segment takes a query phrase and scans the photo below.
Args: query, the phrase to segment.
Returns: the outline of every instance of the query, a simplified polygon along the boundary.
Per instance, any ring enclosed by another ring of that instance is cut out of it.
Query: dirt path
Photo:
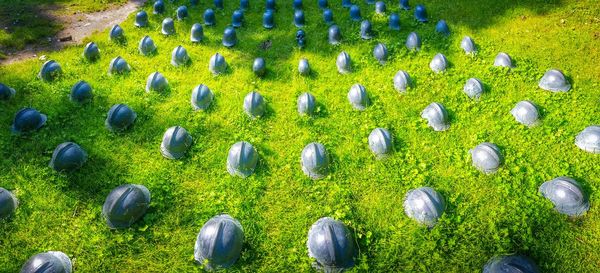
[[[76,13],[72,15],[61,15],[56,17],[64,28],[53,37],[51,43],[45,46],[39,45],[29,45],[23,50],[11,53],[4,60],[0,59],[0,64],[10,64],[32,58],[37,58],[39,52],[48,51],[57,51],[68,45],[76,44],[80,44],[84,38],[97,31],[102,31],[114,25],[122,22],[127,18],[130,13],[134,12],[144,5],[147,0],[130,0],[127,4],[103,11],[91,13]],[[68,41],[60,41],[65,39]]]

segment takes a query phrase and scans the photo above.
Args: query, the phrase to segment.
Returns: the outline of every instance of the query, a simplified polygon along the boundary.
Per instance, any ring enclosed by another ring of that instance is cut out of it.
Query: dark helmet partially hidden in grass
[[[375,128],[370,134],[368,138],[369,148],[375,155],[378,159],[383,158],[387,156],[392,152],[393,148],[393,139],[391,133],[387,129],[381,128]]]
[[[599,154],[600,152],[600,126],[590,126],[586,128],[576,136],[575,143],[579,148],[587,152]]]
[[[312,116],[316,107],[316,101],[315,97],[311,94],[307,92],[301,94],[298,98],[297,103],[297,109],[299,114],[301,115],[305,115]]]
[[[160,147],[162,155],[166,158],[171,159],[180,159],[185,155],[192,145],[193,141],[192,137],[187,131],[187,130],[180,126],[174,126],[167,129],[163,136],[162,142]]]
[[[367,40],[372,38],[373,37],[372,32],[372,27],[371,22],[367,20],[363,20],[361,23],[360,31],[360,35],[362,39],[366,39]]]
[[[356,84],[352,85],[347,95],[349,101],[353,108],[361,111],[366,109],[366,108],[370,103],[366,90],[364,86],[360,84]]]
[[[165,91],[169,86],[167,79],[160,73],[158,72],[152,72],[147,79],[146,89],[145,87],[146,92],[154,91],[159,92]]]
[[[304,47],[306,44],[306,34],[304,30],[301,29],[296,32],[296,38],[297,44],[300,48],[304,48]]]
[[[232,15],[232,23],[231,25],[236,28],[237,28],[241,27],[243,23],[244,15],[242,11],[240,10],[235,10]]]
[[[295,10],[299,10],[302,9],[303,5],[302,0],[293,0],[293,7]]]
[[[188,16],[188,10],[186,6],[179,6],[176,11],[176,15],[178,20],[183,20],[187,18]]]
[[[134,24],[137,27],[146,27],[148,24],[148,15],[144,10],[137,12]]]
[[[495,144],[484,142],[469,151],[472,158],[472,162],[473,166],[482,172],[486,174],[490,174],[496,172],[502,164],[504,160],[499,148]]]
[[[266,71],[266,64],[264,58],[258,57],[260,58],[255,58],[252,68],[253,71],[256,76],[261,77],[265,75]]]
[[[266,105],[264,99],[258,92],[254,91],[249,93],[245,96],[244,101],[243,107],[246,114],[251,118],[258,118],[264,115],[266,109]]]
[[[536,264],[529,258],[521,255],[511,255],[507,256],[501,256],[495,257],[489,260],[486,264],[483,269],[483,273],[540,273],[540,271]]]
[[[172,51],[172,55],[171,64],[176,67],[188,65],[190,61],[190,58],[188,54],[186,49],[183,46],[179,45]]]
[[[229,173],[233,176],[237,176],[245,178],[253,174],[257,164],[258,160],[258,154],[254,147],[250,143],[243,141],[241,141],[234,144],[230,149],[228,153],[227,162],[226,166]]]
[[[12,133],[18,135],[32,132],[39,129],[45,124],[47,120],[47,116],[32,108],[21,108],[16,114],[13,120],[13,125],[12,123],[11,129]]]
[[[351,0],[342,0],[342,7],[346,8],[350,8],[352,5],[352,4]]]
[[[172,18],[165,18],[162,22],[162,26],[161,33],[165,35],[171,35],[175,34],[175,29],[174,22]]]
[[[305,19],[304,12],[301,10],[296,10],[294,13],[294,25],[297,27],[304,27],[305,23]]]
[[[310,74],[311,70],[308,60],[304,58],[301,58],[298,65],[298,71],[300,74],[301,75],[306,76]]]
[[[89,42],[85,47],[82,55],[86,60],[91,62],[96,60],[100,58],[100,51],[96,43],[92,42]]]
[[[468,79],[463,88],[464,93],[469,97],[473,99],[479,99],[481,95],[482,95],[484,91],[484,87],[482,83],[479,79],[475,78],[472,78]]]
[[[127,228],[143,217],[149,207],[151,200],[151,196],[149,191],[144,185],[126,184],[113,189],[108,195],[102,208],[102,214],[105,219],[108,226],[112,229],[116,229]]]
[[[2,83],[0,83],[0,101],[5,101],[9,100],[14,97],[16,93],[15,89],[12,88]]]
[[[203,15],[204,20],[204,24],[207,26],[212,26],[216,24],[215,14],[213,10],[209,8],[210,9],[206,9]]]
[[[427,15],[427,13],[424,5],[419,4],[419,5],[416,6],[415,9],[414,15],[416,20],[423,23],[428,22]]]
[[[109,33],[109,37],[111,41],[116,42],[123,42],[125,38],[124,34],[124,30],[120,27],[121,26],[117,24],[113,26]]]
[[[326,0],[318,0],[318,5],[320,9],[326,9],[328,6],[328,1]]]
[[[503,67],[512,68],[514,67],[512,61],[512,59],[507,53],[501,52],[496,57],[494,61],[494,66],[499,67]]]
[[[569,177],[559,177],[544,183],[540,186],[539,190],[542,195],[554,204],[555,208],[559,213],[571,216],[580,216],[584,214],[589,210],[590,204],[587,196],[577,181]]]
[[[109,65],[108,73],[109,75],[116,74],[124,74],[130,72],[131,68],[129,65],[122,57],[119,56],[113,59],[112,59]]]
[[[48,60],[50,61],[45,62],[42,67],[37,77],[44,81],[49,82],[53,81],[57,78],[62,74],[62,70],[61,66],[57,62],[53,60]]]
[[[68,256],[62,252],[58,251],[49,251],[47,252],[39,253],[31,257],[22,267],[20,273],[39,273],[43,272],[54,273],[72,273],[72,263]]]
[[[539,80],[539,87],[545,90],[553,92],[566,92],[571,89],[571,85],[562,72],[562,71],[555,69],[551,69],[545,73],[543,77]]]
[[[449,118],[447,111],[443,105],[437,102],[433,102],[426,107],[421,113],[421,117],[428,121],[428,125],[436,131],[443,131],[447,130],[450,126]]]
[[[274,11],[276,9],[276,5],[275,0],[266,0],[266,10],[269,11]]]
[[[400,30],[400,18],[398,14],[396,13],[391,13],[389,17],[389,28],[392,30]]]
[[[54,151],[51,160],[49,164],[50,167],[57,171],[73,171],[82,167],[87,160],[87,154],[78,144],[71,142],[64,142],[66,143],[59,144]]]
[[[350,56],[344,51],[342,51],[338,56],[336,60],[336,65],[339,73],[342,74],[347,74],[351,72],[352,70],[352,62]]]
[[[83,81],[79,81],[72,87],[71,91],[70,96],[69,95],[71,101],[79,104],[83,104],[88,102],[92,100],[93,96],[92,88],[91,87],[87,82]]]
[[[316,269],[326,272],[342,272],[355,266],[355,260],[357,253],[354,239],[348,228],[341,222],[328,217],[321,218],[312,225],[308,233],[307,245],[309,257],[317,260],[312,264]]]
[[[308,176],[313,179],[318,179],[322,178],[327,175],[330,161],[329,156],[327,151],[323,145],[319,143],[314,142],[305,146],[301,154],[301,164],[303,172]]]
[[[204,38],[204,34],[202,25],[200,23],[196,23],[192,26],[190,36],[190,40],[195,43],[201,42]]]
[[[429,65],[432,71],[436,73],[444,72],[446,69],[448,65],[448,63],[447,59],[444,54],[440,53],[437,53],[432,60]]]
[[[352,21],[358,22],[362,20],[360,9],[358,5],[352,5],[350,8],[350,17]]]
[[[323,12],[323,18],[324,22],[328,25],[330,25],[334,23],[333,20],[333,11],[332,13],[331,9],[324,9]]]
[[[394,88],[400,93],[405,93],[408,87],[410,87],[411,83],[411,79],[409,75],[406,71],[400,70],[395,74],[395,75],[393,79]]]
[[[9,191],[5,189],[0,187],[0,220],[4,218],[6,218],[12,215],[15,211],[18,205],[18,201],[14,195]]]
[[[223,0],[214,0],[213,2],[215,6],[216,9],[220,9],[220,10],[224,9]]]
[[[406,10],[410,10],[409,0],[400,0],[400,5],[401,9]]]
[[[530,101],[525,100],[518,102],[515,106],[510,112],[513,116],[517,122],[530,127],[538,124],[539,116],[540,116],[536,105]]]
[[[237,220],[226,214],[222,214],[209,219],[202,227],[197,237],[194,248],[194,259],[209,271],[227,268],[234,264],[240,256],[243,245],[244,238],[244,234],[242,226]]]
[[[191,104],[194,110],[205,110],[209,107],[213,100],[214,96],[214,95],[210,89],[205,85],[204,84],[200,84],[193,89],[191,97]]]
[[[336,45],[341,43],[341,33],[340,29],[337,25],[333,24],[335,25],[331,25],[328,30],[328,40],[329,44]]]
[[[474,42],[471,37],[467,36],[465,36],[462,40],[460,46],[465,52],[467,54],[474,54],[476,51],[476,47]]]
[[[156,47],[153,40],[148,36],[144,36],[140,41],[138,48],[140,53],[143,55],[147,56],[155,52],[157,48]]]
[[[155,2],[153,6],[153,13],[156,14],[163,14],[165,10],[164,2],[161,0],[159,0]]]
[[[105,125],[108,130],[112,132],[121,132],[126,130],[132,126],[136,119],[137,115],[130,107],[125,104],[114,104],[109,110],[105,121]]]
[[[240,0],[240,9],[243,11],[245,11],[249,9],[249,0]]]
[[[445,210],[445,203],[443,197],[435,190],[429,187],[421,187],[407,192],[404,201],[404,209],[407,216],[421,224],[431,227],[435,226],[435,225]]]
[[[274,26],[274,17],[273,10],[268,9],[264,12],[263,17],[263,27],[267,29],[272,29]]]
[[[448,35],[450,34],[450,30],[445,20],[440,20],[436,25],[436,29],[435,27],[436,32],[444,35]]]
[[[383,65],[387,62],[388,56],[388,51],[386,46],[382,43],[378,43],[374,48],[373,51],[373,55],[378,62],[382,65]]]
[[[422,45],[422,44],[421,40],[419,36],[416,32],[412,32],[407,36],[406,47],[410,50],[414,50],[419,51]]]
[[[216,75],[224,73],[227,67],[227,64],[224,57],[220,54],[216,52],[211,58],[209,62],[209,70],[212,74]]]

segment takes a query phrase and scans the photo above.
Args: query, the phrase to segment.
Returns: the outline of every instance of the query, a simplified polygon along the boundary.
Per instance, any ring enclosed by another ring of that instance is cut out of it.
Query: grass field
[[[261,23],[264,1],[252,1],[244,26],[236,32],[241,43],[228,50],[219,41],[238,1],[226,1],[226,11],[217,11],[217,27],[205,28],[206,41],[196,46],[189,42],[189,29],[194,22],[202,22],[201,15],[207,5],[191,8],[191,19],[176,23],[177,35],[168,38],[159,33],[163,16],[150,16],[150,28],[135,29],[132,16],[123,25],[128,44],[119,46],[109,42],[107,31],[90,37],[101,49],[102,59],[89,65],[81,57],[83,45],[47,55],[61,64],[65,75],[55,83],[45,83],[35,78],[43,61],[33,60],[0,68],[0,81],[18,90],[15,99],[0,104],[0,160],[0,186],[15,192],[21,203],[14,218],[0,223],[0,272],[16,272],[32,254],[50,250],[64,251],[73,259],[75,272],[194,272],[202,270],[193,260],[193,244],[203,223],[218,213],[227,213],[240,220],[246,237],[242,255],[231,272],[313,272],[306,248],[306,237],[311,224],[321,217],[330,215],[351,227],[361,252],[353,272],[480,272],[487,260],[495,255],[517,253],[528,255],[546,272],[598,272],[600,265],[599,156],[584,152],[574,145],[574,137],[587,126],[600,124],[600,6],[594,0],[450,1],[423,0],[432,22],[418,25],[410,13],[401,12],[401,32],[388,31],[386,17],[374,14],[373,7],[357,0],[364,17],[371,19],[377,33],[374,40],[364,41],[359,38],[359,23],[350,22],[348,12],[335,1],[329,1],[344,39],[340,46],[329,46],[316,0],[304,2],[307,19],[307,46],[303,51],[295,47],[292,5],[280,0],[274,30],[263,30]],[[127,183],[146,185],[153,195],[148,214],[128,230],[108,230],[100,211],[107,194],[116,186]],[[591,210],[584,216],[573,220],[554,211],[551,203],[538,194],[539,185],[558,176],[570,176],[579,181],[590,195]],[[430,185],[444,195],[448,208],[433,230],[417,224],[405,215],[401,204],[407,190]],[[255,174],[246,179],[231,177],[225,167],[228,148],[241,139],[254,144],[260,157]],[[334,159],[328,177],[314,182],[301,173],[300,154],[305,145],[314,141],[324,144]],[[55,146],[66,141],[78,142],[90,155],[84,168],[69,174],[56,173],[47,166]],[[162,158],[159,147],[165,129],[180,124],[194,136],[194,145],[185,159],[177,161]],[[506,162],[494,175],[484,175],[471,166],[469,150],[485,140],[500,146]],[[17,110],[29,105],[48,115],[48,125],[27,137],[11,136],[9,127]],[[139,114],[134,128],[122,134],[111,134],[104,126],[107,110],[115,103],[126,103]],[[376,126],[389,129],[395,138],[395,152],[390,158],[378,162],[368,149],[367,136]],[[446,105],[451,117],[450,130],[435,133],[420,116],[420,111],[433,101]],[[541,125],[530,129],[516,122],[509,112],[521,100],[532,100],[543,110]],[[553,93],[537,88],[538,79],[550,68],[562,69],[574,86],[569,93]],[[254,89],[264,96],[269,107],[265,117],[251,121],[242,111],[243,97]],[[189,102],[192,88],[203,82],[215,92],[215,101],[208,112],[193,112]],[[365,112],[354,111],[345,96],[353,83],[364,84],[373,104]],[[94,89],[94,102],[84,106],[73,105],[67,96],[77,80],[86,80]],[[297,95],[309,90],[320,104],[315,118],[300,117],[296,112]],[[156,70],[164,74],[172,87],[166,94],[144,93],[146,77]],[[470,77],[480,78],[488,88],[479,102],[470,100],[461,90]],[[392,78],[400,68],[409,72],[416,83],[404,96],[393,90]],[[209,57],[219,51],[231,66],[227,74],[215,77],[207,71]],[[190,67],[177,68],[170,65],[171,50],[182,44],[193,58]],[[107,76],[108,62],[121,55],[133,68],[126,76]],[[354,72],[345,76],[337,73],[334,58],[344,49],[354,60]],[[150,58],[139,55],[136,43],[148,33],[158,46],[158,54]],[[445,53],[452,65],[444,74],[434,74],[427,65],[437,52]],[[392,56],[386,65],[381,67],[371,55],[376,42],[385,42]],[[492,67],[495,55],[503,50],[515,59],[516,68],[511,70]],[[409,32],[417,31],[423,39],[423,50],[408,53],[403,44]],[[458,45],[464,35],[471,35],[480,49],[476,57],[467,57]],[[265,78],[256,78],[250,70],[254,57],[266,59],[268,72]],[[435,21],[445,18],[454,34],[446,38],[434,33]],[[299,58],[308,58],[314,74],[303,78],[296,71]],[[398,11],[397,1],[387,1],[389,11]],[[261,42],[272,40],[271,49],[260,49]],[[176,5],[165,1],[172,17]]]

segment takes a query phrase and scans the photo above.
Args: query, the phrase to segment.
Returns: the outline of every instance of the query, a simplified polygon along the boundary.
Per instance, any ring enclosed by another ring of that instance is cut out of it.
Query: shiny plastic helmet
[[[381,1],[377,1],[375,4],[375,10],[377,14],[384,14],[386,11],[387,10],[385,2]]]
[[[157,49],[155,45],[153,40],[148,36],[145,36],[140,40],[138,48],[140,53],[143,55],[147,56],[153,54],[156,50]]]
[[[252,68],[253,71],[256,76],[261,77],[265,75],[266,71],[266,66],[265,61],[263,58],[259,57],[254,60]]]
[[[448,114],[447,111],[443,105],[435,102],[433,102],[426,107],[421,113],[421,117],[428,121],[428,125],[436,131],[445,131],[450,127]]]
[[[134,24],[137,27],[146,27],[148,24],[148,15],[144,10],[137,12]]]
[[[226,214],[221,214],[209,219],[203,226],[197,236],[194,248],[194,259],[203,266],[208,271],[227,268],[234,264],[240,256],[243,245],[244,237],[244,233],[241,225],[237,220]]]
[[[245,11],[249,9],[249,0],[240,0],[240,9],[243,11]]]
[[[214,4],[216,9],[224,9],[223,0],[214,0]]]
[[[423,23],[428,22],[426,9],[425,9],[424,5],[420,5],[422,4],[415,6],[415,11],[414,13],[415,19],[419,22]]]
[[[445,20],[440,20],[436,25],[436,29],[435,27],[436,32],[445,35],[450,35],[450,30]]]
[[[190,58],[188,54],[186,49],[180,45],[179,45],[172,51],[172,55],[171,64],[176,67],[183,66],[187,65],[190,61]]]
[[[571,89],[571,85],[566,78],[561,70],[551,69],[545,73],[543,77],[539,80],[539,87],[545,90],[553,92],[566,92]]]
[[[496,172],[502,164],[504,160],[502,155],[498,147],[494,144],[486,142],[484,142],[469,151],[471,155],[473,164],[474,167],[486,174],[490,174]]]
[[[475,78],[469,78],[463,88],[465,94],[469,97],[473,99],[479,99],[482,94],[484,91],[484,87],[482,83],[479,79]]]
[[[326,9],[328,6],[328,1],[326,0],[318,0],[318,7],[321,9]]]
[[[393,149],[393,139],[391,133],[387,129],[381,128],[375,128],[370,134],[368,138],[369,148],[375,155],[378,159],[383,158],[390,154]]]
[[[327,175],[330,161],[327,151],[323,145],[319,143],[314,142],[305,146],[301,154],[301,164],[303,172],[312,179],[318,179],[322,178]]]
[[[354,84],[350,89],[350,90],[347,96],[350,103],[354,109],[362,111],[363,110],[370,104],[369,99],[366,90],[364,86],[359,84]]]
[[[254,91],[247,94],[244,99],[244,104],[243,106],[244,110],[249,117],[254,118],[258,118],[264,115],[266,109],[266,105],[264,99],[258,92]]]
[[[302,9],[303,6],[302,1],[303,0],[293,0],[293,7],[295,10],[299,10]]]
[[[0,220],[6,218],[7,218],[12,215],[15,211],[18,205],[18,201],[16,197],[9,191],[5,189],[0,187]]]
[[[112,229],[120,229],[129,227],[144,216],[151,202],[151,195],[149,190],[143,185],[129,184],[124,184],[112,190],[108,195],[102,207],[102,215],[106,221],[107,225]]]
[[[521,255],[511,255],[507,256],[501,256],[495,257],[489,260],[486,264],[483,269],[483,273],[540,273],[540,271],[536,264],[529,258]]]
[[[494,66],[499,67],[504,67],[513,68],[512,60],[510,56],[507,53],[501,52],[496,57],[494,61]]]
[[[131,69],[131,68],[128,64],[122,57],[119,56],[113,59],[112,59],[109,65],[108,73],[109,75],[118,74],[122,74],[129,73]]]
[[[0,101],[5,101],[9,100],[14,97],[16,93],[15,89],[12,88],[2,83],[0,83]]]
[[[42,67],[37,77],[44,81],[50,82],[54,80],[59,77],[62,73],[62,69],[60,65],[55,61],[54,60],[50,60],[46,62],[45,62]]]
[[[389,28],[392,30],[400,30],[400,18],[398,14],[396,13],[391,13],[389,17]]]
[[[206,9],[203,15],[204,20],[204,24],[207,26],[212,26],[216,24],[216,20],[214,11],[213,10],[209,8],[210,9]]]
[[[124,30],[120,27],[121,26],[117,24],[113,26],[109,33],[109,37],[111,41],[116,42],[120,42],[124,41],[125,37],[124,34]]]
[[[340,29],[337,25],[333,24],[335,25],[331,25],[328,30],[328,40],[329,44],[333,45],[337,45],[341,43],[341,33]]]
[[[17,112],[14,118],[11,128],[12,133],[17,135],[29,133],[39,129],[45,124],[47,120],[47,116],[39,112],[35,109],[31,108],[23,108]]]
[[[304,30],[301,29],[296,32],[296,39],[297,43],[300,48],[304,48],[304,47],[306,43],[306,34]]]
[[[407,89],[407,88],[411,86],[411,79],[409,75],[406,71],[400,70],[395,74],[395,75],[393,79],[394,88],[400,93],[405,93]]]
[[[299,27],[304,27],[305,23],[305,19],[304,12],[301,10],[296,10],[294,13],[294,24],[295,26],[301,28]]]
[[[257,164],[258,160],[258,154],[254,147],[250,143],[243,141],[241,141],[234,144],[230,149],[228,153],[227,162],[227,169],[230,175],[245,178],[253,174]]]
[[[355,242],[353,236],[345,225],[341,222],[328,217],[321,218],[312,225],[308,233],[307,245],[309,256],[317,261],[312,264],[316,269],[326,272],[342,272],[354,266],[357,253]]]
[[[421,187],[407,192],[404,201],[404,209],[407,216],[412,219],[431,228],[435,225],[445,210],[445,205],[444,198],[435,190],[429,187]]]
[[[71,101],[76,103],[83,104],[88,102],[92,100],[93,96],[92,88],[91,87],[87,82],[83,81],[79,81],[72,87],[71,92],[69,97]]]
[[[166,158],[171,159],[179,159],[183,157],[187,152],[190,148],[193,143],[192,136],[182,127],[178,126],[174,126],[167,129],[163,136],[162,142],[160,147],[162,155]]]
[[[351,0],[342,0],[342,7],[346,8],[350,8],[352,5],[352,4]]]
[[[328,25],[330,25],[334,23],[333,20],[333,12],[329,9],[324,9],[323,12],[323,18],[324,22]]]
[[[178,20],[183,20],[187,18],[188,16],[188,10],[186,6],[179,6],[176,11],[176,16]]]
[[[204,38],[204,33],[202,25],[200,23],[196,23],[192,26],[191,30],[190,37],[191,42],[197,43],[202,41]]]
[[[211,58],[209,62],[209,71],[214,75],[216,75],[221,74],[225,72],[227,67],[227,64],[224,57],[218,53],[215,53]]]
[[[465,52],[467,54],[472,54],[476,53],[476,47],[474,42],[471,37],[467,36],[465,36],[462,40],[460,46]]]
[[[171,35],[175,34],[176,31],[175,30],[174,22],[172,18],[165,18],[162,23],[162,26],[161,33],[165,35]]]
[[[264,12],[263,17],[263,27],[266,29],[272,29],[274,26],[274,15],[272,10],[268,10]]]
[[[360,35],[362,39],[370,39],[373,37],[372,32],[372,26],[369,20],[363,20],[361,23],[360,31]]]
[[[210,89],[205,85],[201,84],[197,86],[192,90],[191,100],[191,104],[194,110],[205,110],[209,107],[213,100],[214,96],[214,95]]]
[[[243,23],[244,15],[242,11],[240,10],[235,10],[232,15],[232,23],[231,25],[236,28],[237,28],[241,27]]]
[[[310,74],[311,71],[309,63],[307,59],[303,58],[299,60],[298,70],[300,74],[301,75],[306,76]]]
[[[62,252],[58,251],[49,251],[47,252],[39,253],[29,258],[29,260],[21,267],[20,273],[40,273],[44,272],[53,273],[72,273],[72,263],[68,256]]]
[[[316,107],[316,101],[315,97],[311,94],[307,92],[306,92],[304,93],[303,93],[298,97],[297,104],[298,113],[301,115],[305,115],[312,116]]]
[[[350,8],[350,17],[352,21],[358,22],[362,20],[361,14],[360,12],[360,8],[356,5],[352,5]]]
[[[406,47],[410,50],[414,50],[419,51],[421,47],[422,43],[420,38],[418,34],[416,32],[412,32],[407,36]]]
[[[165,10],[164,2],[161,0],[159,0],[155,2],[153,6],[153,13],[156,14],[163,14]]]
[[[388,58],[388,53],[387,48],[384,43],[379,43],[374,47],[373,51],[373,55],[378,62],[382,65],[384,65],[386,62]]]
[[[169,85],[167,80],[161,73],[157,72],[152,72],[147,79],[146,89],[145,87],[146,92],[154,91],[158,92],[162,92],[168,89]]]
[[[274,11],[276,9],[276,5],[275,0],[266,0],[266,10],[269,11]]]
[[[448,66],[448,62],[444,54],[440,53],[437,53],[432,60],[429,65],[432,71],[436,73],[444,72]]]
[[[572,178],[562,176],[564,177],[558,177],[550,181],[545,182],[540,186],[539,190],[542,195],[554,204],[555,208],[559,213],[571,216],[580,216],[584,214],[588,211],[590,206],[588,198],[578,182]]]
[[[108,130],[112,132],[121,132],[126,130],[132,126],[136,119],[137,115],[130,107],[125,104],[114,104],[108,112],[107,117],[105,121],[105,125]]]
[[[66,142],[58,145],[55,149],[52,156],[49,166],[56,171],[60,172],[61,171],[73,171],[82,167],[87,160],[87,154],[78,144],[71,142]]]
[[[576,136],[575,141],[576,146],[585,151],[588,152],[597,154],[600,153],[600,126],[590,126],[586,128]]]
[[[410,10],[409,0],[400,0],[400,8],[404,10]]]
[[[338,56],[336,60],[336,65],[339,73],[342,74],[347,74],[351,72],[352,68],[352,62],[349,55],[344,51],[342,51]]]
[[[513,116],[517,122],[530,127],[538,124],[539,120],[539,116],[538,110],[535,104],[530,101],[525,100],[518,102],[515,106],[510,112]]]
[[[82,55],[86,60],[91,62],[96,60],[100,58],[100,51],[96,43],[92,42],[89,42],[85,47]]]

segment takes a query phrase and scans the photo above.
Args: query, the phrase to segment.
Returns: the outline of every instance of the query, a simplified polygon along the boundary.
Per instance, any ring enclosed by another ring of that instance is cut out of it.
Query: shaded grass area
[[[0,59],[7,52],[11,52],[23,49],[28,45],[48,45],[50,42],[49,38],[61,30],[62,26],[62,21],[57,17],[62,16],[66,17],[71,16],[77,12],[94,12],[104,10],[111,5],[128,2],[125,0],[101,0],[95,1],[51,0],[0,0]]]
[[[474,4],[470,1],[425,1],[433,23],[415,24],[410,13],[401,12],[401,32],[387,30],[386,17],[375,15],[372,7],[359,0],[364,16],[372,20],[377,36],[368,42],[359,39],[359,23],[350,23],[347,11],[330,1],[345,40],[339,47],[328,46],[320,12],[313,1],[305,1],[308,47],[304,50],[295,49],[292,9],[279,2],[275,29],[268,31],[260,27],[264,3],[254,3],[246,15],[246,25],[238,31],[239,44],[230,50],[222,47],[219,40],[237,2],[228,0],[225,11],[217,11],[217,28],[205,28],[206,41],[196,46],[188,42],[190,25],[200,21],[205,5],[190,9],[191,19],[176,23],[177,34],[171,38],[160,35],[161,16],[152,16],[149,28],[134,29],[132,17],[123,24],[128,41],[124,46],[110,43],[106,32],[91,37],[101,48],[102,59],[90,65],[81,59],[82,45],[48,55],[60,63],[66,75],[56,83],[44,83],[34,78],[42,63],[36,60],[0,67],[0,81],[17,89],[17,97],[2,105],[0,186],[15,192],[22,203],[13,219],[0,223],[0,263],[3,271],[14,272],[35,252],[60,249],[73,259],[76,272],[185,272],[202,271],[193,261],[193,242],[203,223],[216,214],[227,213],[239,219],[247,236],[241,258],[232,268],[232,272],[312,272],[305,244],[308,229],[319,217],[330,216],[345,222],[353,231],[360,250],[359,262],[352,272],[480,272],[484,263],[494,255],[520,253],[532,257],[545,272],[595,272],[600,265],[600,215],[597,209],[600,157],[579,150],[573,143],[575,135],[589,125],[600,124],[600,98],[597,41],[599,7],[592,1],[482,1]],[[151,207],[144,219],[126,230],[109,231],[100,214],[103,201],[112,188],[125,183],[144,184],[152,193]],[[575,177],[591,195],[592,208],[584,217],[574,220],[558,214],[536,191],[543,182],[562,175]],[[430,231],[407,218],[401,206],[406,191],[421,186],[432,186],[444,196],[448,207],[438,225]],[[240,139],[254,144],[261,158],[255,174],[247,179],[231,178],[225,168],[227,149]],[[323,143],[334,159],[327,178],[314,182],[303,175],[298,161],[303,147],[314,140]],[[47,167],[54,147],[65,141],[77,141],[90,155],[83,169],[71,174],[57,174]],[[194,145],[185,159],[172,162],[161,157],[159,147],[163,132],[174,124],[183,126],[194,136]],[[485,140],[497,144],[506,158],[505,165],[494,175],[486,176],[472,168],[468,150]],[[49,116],[48,125],[28,137],[11,136],[8,129],[16,110],[31,105]],[[123,134],[111,134],[103,127],[107,111],[115,103],[126,103],[139,114],[134,129]],[[388,128],[395,137],[395,153],[385,161],[376,161],[368,149],[367,135],[376,127]],[[541,107],[544,119],[538,127],[528,128],[516,123],[508,111],[520,100],[531,100]],[[444,104],[452,116],[450,130],[434,133],[419,116],[421,110],[434,101]],[[560,68],[572,79],[573,91],[556,94],[537,89],[537,80],[550,68]],[[252,90],[259,90],[270,107],[265,117],[251,121],[242,111],[243,97]],[[189,102],[192,87],[204,83],[216,94],[213,106],[205,113],[192,111]],[[93,103],[79,108],[68,101],[69,88],[79,80],[88,80],[96,94]],[[353,111],[345,96],[354,82],[364,84],[373,104],[364,112]],[[296,112],[296,96],[309,90],[321,105],[315,118],[300,118]],[[161,94],[143,92],[147,75],[158,70],[169,80],[171,91]],[[480,101],[471,101],[462,92],[463,84],[471,77],[480,78],[488,88]],[[398,69],[409,71],[416,85],[402,96],[393,89],[392,78]],[[231,66],[229,74],[213,77],[207,70],[209,57],[219,51]],[[183,44],[193,58],[190,67],[176,68],[169,64],[172,49]],[[126,76],[106,76],[110,59],[121,55],[133,68]],[[335,57],[344,49],[354,60],[354,73],[343,76],[336,73]],[[453,63],[447,72],[439,75],[428,70],[429,60],[440,51]],[[139,56],[136,43],[148,33],[159,47],[157,56]],[[502,50],[514,57],[518,68],[511,70],[492,68],[493,58]],[[376,42],[385,42],[392,56],[385,66],[380,66],[371,55]],[[410,31],[418,31],[425,43],[421,52],[408,52],[403,45]],[[480,48],[477,57],[466,57],[458,45],[464,35],[471,35]],[[250,72],[253,58],[265,57],[269,71],[264,79],[257,78]],[[446,38],[433,33],[436,20],[445,18],[454,34]],[[296,70],[299,58],[308,58],[314,73],[309,77],[301,77]],[[273,41],[270,50],[259,49],[265,40]],[[176,4],[168,4],[169,14],[173,16]],[[395,3],[387,2],[390,10],[398,11]]]

